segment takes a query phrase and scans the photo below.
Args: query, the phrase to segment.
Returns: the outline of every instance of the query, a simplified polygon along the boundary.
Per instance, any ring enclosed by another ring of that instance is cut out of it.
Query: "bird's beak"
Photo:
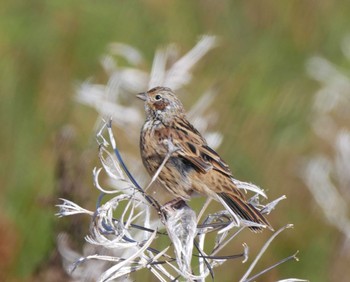
[[[136,97],[144,101],[148,100],[147,99],[147,95],[146,92],[144,92],[137,94]]]

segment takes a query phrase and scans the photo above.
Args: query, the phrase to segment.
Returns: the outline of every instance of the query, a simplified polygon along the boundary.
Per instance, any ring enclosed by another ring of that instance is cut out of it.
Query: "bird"
[[[137,94],[137,98],[143,100],[146,116],[140,135],[140,151],[143,164],[151,177],[158,173],[156,180],[176,198],[187,201],[196,196],[205,196],[215,199],[226,206],[238,225],[243,221],[256,222],[248,227],[254,232],[259,232],[266,227],[272,229],[271,225],[258,209],[246,200],[245,196],[235,183],[231,170],[215,150],[209,147],[206,140],[194,126],[188,121],[183,104],[171,89],[167,87],[157,86],[145,92]]]

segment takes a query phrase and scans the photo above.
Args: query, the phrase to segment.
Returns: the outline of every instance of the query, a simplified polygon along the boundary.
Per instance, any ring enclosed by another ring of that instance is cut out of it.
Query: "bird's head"
[[[145,109],[148,120],[150,118],[157,119],[163,122],[169,122],[175,117],[180,115],[180,116],[184,114],[184,110],[183,106],[181,102],[170,88],[162,87],[155,87],[148,91],[138,94],[137,97],[145,102]]]

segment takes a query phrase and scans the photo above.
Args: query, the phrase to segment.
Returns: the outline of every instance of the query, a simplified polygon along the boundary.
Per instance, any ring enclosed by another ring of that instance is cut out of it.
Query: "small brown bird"
[[[206,141],[187,119],[183,105],[170,88],[163,87],[157,87],[136,96],[145,102],[146,120],[141,130],[140,143],[141,154],[143,163],[150,175],[153,176],[166,158],[168,158],[163,167],[160,171],[157,180],[176,197],[187,201],[194,195],[206,195],[222,202],[229,207],[231,214],[237,219],[250,221],[271,228],[269,223],[260,212],[247,201],[242,193],[234,184],[232,174],[228,166],[213,149],[208,146]],[[258,231],[262,228],[258,226],[250,226],[251,230]]]

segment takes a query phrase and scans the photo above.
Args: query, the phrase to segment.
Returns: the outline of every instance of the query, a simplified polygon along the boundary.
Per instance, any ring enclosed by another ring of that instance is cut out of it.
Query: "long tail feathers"
[[[273,230],[273,229],[270,224],[264,216],[254,207],[243,199],[234,195],[225,193],[218,193],[218,196],[222,199],[235,215],[239,217],[241,219],[245,220],[264,225],[270,229]],[[260,232],[262,231],[262,227],[256,226],[250,226],[249,228],[254,232]]]

